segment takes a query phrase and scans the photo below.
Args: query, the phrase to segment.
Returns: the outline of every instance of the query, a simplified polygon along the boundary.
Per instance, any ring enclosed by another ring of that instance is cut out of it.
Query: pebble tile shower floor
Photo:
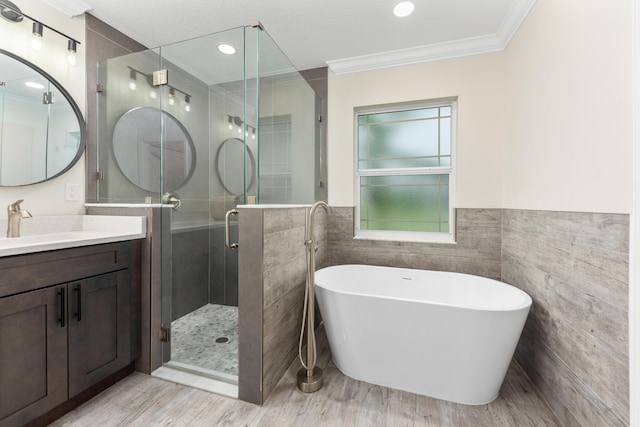
[[[213,371],[238,376],[238,307],[213,304],[208,304],[172,322],[171,331],[171,361],[178,362],[208,371]]]

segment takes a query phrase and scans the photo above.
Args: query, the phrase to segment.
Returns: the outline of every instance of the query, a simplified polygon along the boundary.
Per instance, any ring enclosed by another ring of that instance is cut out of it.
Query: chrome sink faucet
[[[26,210],[21,209],[20,204],[24,201],[21,199],[11,204],[7,207],[8,221],[7,238],[20,237],[20,226],[21,218],[28,218],[33,216]]]

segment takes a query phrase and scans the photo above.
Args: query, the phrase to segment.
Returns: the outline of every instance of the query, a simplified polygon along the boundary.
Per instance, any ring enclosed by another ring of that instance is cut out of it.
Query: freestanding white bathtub
[[[489,403],[497,397],[523,328],[532,300],[526,293],[510,285],[495,280],[466,274],[362,265],[342,265],[323,268],[315,273],[315,290],[335,365],[346,375],[358,380],[463,404],[476,405]]]

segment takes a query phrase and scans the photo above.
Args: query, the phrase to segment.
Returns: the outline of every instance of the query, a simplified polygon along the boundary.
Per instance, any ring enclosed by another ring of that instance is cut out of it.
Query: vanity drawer
[[[21,293],[57,284],[128,268],[131,262],[131,248],[132,242],[127,241],[59,250],[0,258],[0,297]]]

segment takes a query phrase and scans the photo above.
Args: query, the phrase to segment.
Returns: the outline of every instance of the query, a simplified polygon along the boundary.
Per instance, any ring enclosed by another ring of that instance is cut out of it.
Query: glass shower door
[[[163,208],[163,229],[169,230],[163,237],[162,326],[169,338],[162,345],[162,358],[164,366],[235,384],[238,376],[238,279],[237,252],[226,248],[224,220],[226,211],[246,202],[247,184],[245,180],[245,138],[255,135],[257,125],[246,123],[244,52],[245,28],[240,28],[161,47],[162,68],[168,71],[168,81],[162,90],[163,109],[180,120],[192,136],[196,153],[195,168],[187,183],[171,192],[180,202],[180,207]],[[216,48],[223,43],[237,48],[236,55],[225,55]],[[170,175],[172,165],[165,162],[164,176]],[[234,220],[231,228],[236,240],[237,224]]]

